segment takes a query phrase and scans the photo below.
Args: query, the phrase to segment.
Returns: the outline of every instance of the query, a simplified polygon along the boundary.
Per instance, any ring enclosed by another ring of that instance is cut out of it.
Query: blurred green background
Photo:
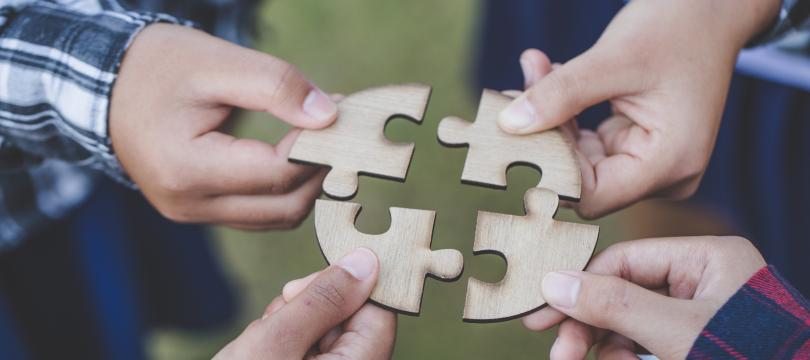
[[[423,124],[417,125],[404,119],[390,122],[385,133],[390,140],[416,143],[415,154],[405,183],[361,177],[359,194],[354,200],[365,207],[356,224],[359,230],[370,233],[383,233],[389,226],[388,206],[437,210],[433,249],[457,248],[465,255],[465,272],[459,281],[450,283],[426,279],[421,317],[400,315],[395,359],[483,359],[499,357],[513,359],[546,358],[553,338],[553,333],[532,333],[525,330],[518,320],[493,324],[468,324],[461,321],[467,278],[471,276],[490,282],[497,282],[505,272],[505,262],[496,255],[471,256],[476,214],[478,210],[522,214],[522,197],[525,190],[538,182],[541,174],[529,168],[517,167],[508,172],[509,190],[502,191],[460,184],[459,180],[467,149],[441,147],[436,139],[437,124],[444,116],[457,115],[472,120],[477,109],[478,94],[471,89],[470,71],[477,28],[479,3],[467,0],[414,0],[403,2],[364,0],[323,1],[273,0],[261,6],[257,48],[285,59],[296,65],[324,90],[347,94],[375,85],[415,82],[433,85],[433,93]],[[193,359],[208,358],[235,336],[252,320],[258,317],[287,281],[307,275],[325,266],[314,235],[312,216],[298,230],[249,233],[215,228],[223,263],[241,291],[243,307],[240,317],[232,327],[216,333],[195,334],[161,331],[152,337],[150,346],[156,359]],[[274,141],[288,128],[266,115],[250,113],[241,119],[236,132],[242,136]],[[612,217],[597,222],[602,226],[599,243],[600,249],[621,236]],[[569,211],[561,210],[556,218],[583,222]]]

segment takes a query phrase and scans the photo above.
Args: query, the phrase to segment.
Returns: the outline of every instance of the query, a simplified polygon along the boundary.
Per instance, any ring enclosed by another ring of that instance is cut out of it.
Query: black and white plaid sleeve
[[[112,150],[108,134],[108,120],[111,92],[123,54],[138,32],[147,25],[156,22],[182,23],[189,25],[169,15],[129,12],[112,0],[32,1],[0,0],[0,166],[28,166],[44,159],[56,159],[99,169],[118,180],[129,183]]]

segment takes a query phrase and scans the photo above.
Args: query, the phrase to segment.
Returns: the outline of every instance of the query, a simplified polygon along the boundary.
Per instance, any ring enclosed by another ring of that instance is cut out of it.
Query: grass
[[[508,172],[509,189],[502,191],[460,184],[459,179],[466,151],[439,146],[435,135],[439,120],[448,114],[474,119],[478,98],[468,84],[479,9],[477,2],[462,0],[392,2],[368,0],[315,1],[274,0],[261,8],[260,36],[256,47],[294,63],[317,84],[328,91],[347,94],[370,86],[393,83],[418,82],[433,85],[433,94],[422,126],[401,120],[393,120],[384,132],[391,140],[417,143],[407,181],[402,183],[361,176],[359,196],[352,201],[363,203],[364,209],[358,220],[357,229],[370,233],[383,233],[391,222],[386,208],[393,206],[437,210],[433,248],[458,248],[465,256],[465,272],[458,282],[444,283],[431,279],[426,280],[421,317],[400,316],[395,359],[424,359],[545,358],[553,338],[551,333],[529,333],[516,321],[493,324],[468,324],[461,321],[467,277],[473,276],[486,281],[497,282],[505,272],[505,261],[494,255],[472,256],[471,250],[477,210],[522,214],[522,197],[525,190],[538,182],[540,174],[522,166]],[[244,305],[239,321],[230,328],[213,334],[195,334],[161,331],[149,341],[155,358],[176,359],[207,358],[238,334],[249,321],[258,317],[267,303],[277,295],[285,282],[308,274],[325,266],[314,236],[314,226],[311,217],[295,231],[251,233],[216,228],[223,263],[242,292]],[[267,115],[250,113],[240,122],[238,134],[274,142],[287,128]],[[618,230],[611,219],[601,221],[600,249],[618,237]],[[570,211],[562,210],[557,218],[579,221]]]

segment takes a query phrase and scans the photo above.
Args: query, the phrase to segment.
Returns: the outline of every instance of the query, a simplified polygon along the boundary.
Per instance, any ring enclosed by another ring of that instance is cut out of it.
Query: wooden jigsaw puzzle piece
[[[338,103],[338,117],[335,123],[325,129],[315,130],[303,130],[290,151],[289,159],[294,161],[329,166],[331,169],[324,181],[323,189],[326,194],[334,198],[349,199],[357,193],[359,173],[400,180],[405,179],[414,149],[414,143],[395,143],[384,137],[384,129],[388,120],[395,116],[404,116],[417,123],[421,123],[429,98],[431,90],[429,86],[414,84],[385,86],[367,89],[347,96]]]
[[[533,166],[541,171],[541,179],[538,186],[553,190],[563,197],[573,199],[580,199],[581,175],[578,160],[572,144],[557,128],[538,133],[526,135],[514,135],[504,132],[497,124],[497,119],[500,113],[514,98],[492,90],[484,90],[480,102],[475,122],[470,123],[456,117],[445,118],[439,123],[438,136],[441,143],[448,146],[469,146],[462,174],[462,181],[471,183],[502,188],[507,186],[506,173],[509,167],[516,164]]]
[[[317,199],[315,207],[315,221],[317,238],[323,254],[330,264],[358,247],[365,247],[371,250],[378,256],[380,263],[380,272],[377,284],[371,295],[371,299],[381,305],[409,314],[419,314],[425,277],[429,275],[445,280],[453,280],[459,277],[463,268],[463,256],[458,250],[447,249],[434,251],[430,249],[435,214],[433,211],[398,208],[390,208],[391,224],[388,231],[379,235],[370,235],[359,232],[355,227],[355,220],[361,209],[360,204]]]
[[[506,260],[507,270],[502,280],[497,283],[486,283],[474,278],[469,278],[463,320],[471,322],[486,322],[506,320],[521,316],[538,308],[545,304],[541,287],[542,280],[546,273],[554,271],[581,270],[586,266],[595,249],[598,236],[598,226],[561,222],[553,219],[559,203],[557,194],[547,189],[533,188],[527,191],[524,198],[527,215],[517,216],[479,211],[473,250],[475,255],[490,253],[498,254]]]

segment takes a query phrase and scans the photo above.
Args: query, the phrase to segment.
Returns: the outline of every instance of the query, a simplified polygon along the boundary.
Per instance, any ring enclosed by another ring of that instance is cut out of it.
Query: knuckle
[[[735,246],[740,247],[744,247],[749,248],[753,247],[753,246],[752,242],[747,239],[743,237],[737,236],[726,236],[725,238],[727,241]]]
[[[598,295],[600,299],[592,302],[595,306],[590,309],[589,317],[593,319],[593,324],[598,327],[603,328],[610,328],[614,324],[614,320],[622,314],[627,312],[630,306],[629,289],[627,283],[622,281],[611,284],[609,288],[604,288],[600,290]]]
[[[700,177],[703,173],[707,162],[700,159],[691,158],[691,159],[681,162],[681,167],[679,171],[680,177],[684,179],[691,179]]]
[[[684,200],[689,198],[694,195],[697,191],[699,187],[699,182],[694,181],[682,187],[670,197],[674,200]]]
[[[722,244],[726,247],[730,249],[737,250],[751,250],[755,249],[754,245],[747,239],[742,237],[736,236],[724,236],[717,239],[712,243],[717,243]],[[733,251],[733,253],[737,253],[737,251]]]
[[[315,282],[307,289],[307,305],[313,306],[323,310],[326,312],[334,312],[343,308],[346,303],[346,298],[336,286],[332,284],[323,282]]]
[[[283,176],[273,181],[270,185],[270,189],[269,189],[272,194],[282,194],[287,193],[293,189],[295,182],[293,178],[289,176]]]
[[[269,85],[267,88],[267,92],[266,97],[271,104],[280,104],[290,98],[284,89],[292,85],[300,78],[298,69],[294,66],[284,61],[278,59],[272,58],[265,65],[266,69],[265,73],[269,76]]]
[[[169,204],[163,206],[157,207],[158,211],[166,218],[172,221],[180,223],[189,223],[193,222],[194,218],[189,209],[182,206],[177,205],[173,204]]]
[[[308,216],[310,211],[310,205],[305,203],[300,202],[289,209],[285,215],[284,225],[289,228],[295,228],[301,225]]]
[[[559,71],[557,72],[552,72],[549,78],[550,85],[552,92],[559,95],[563,108],[574,108],[578,109],[581,107],[581,103],[579,94],[583,94],[583,86],[582,81],[579,76],[567,71]],[[537,94],[541,96],[544,94]]]
[[[602,215],[602,211],[592,207],[588,206],[584,206],[580,205],[575,208],[576,213],[582,218],[586,220],[593,220],[598,218]]]
[[[178,176],[173,173],[165,173],[161,174],[158,174],[157,183],[159,188],[164,192],[168,194],[182,194],[187,193],[192,190],[191,182],[188,179],[181,176]]]

